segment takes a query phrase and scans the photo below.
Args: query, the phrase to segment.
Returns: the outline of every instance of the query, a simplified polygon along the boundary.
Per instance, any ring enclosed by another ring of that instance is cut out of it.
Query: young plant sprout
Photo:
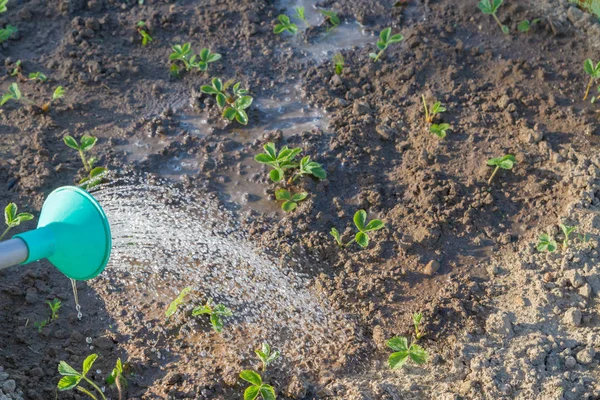
[[[520,22],[517,26],[518,31],[524,33],[529,32],[532,26],[538,23],[542,20],[538,18],[539,19],[535,19],[530,22],[529,20],[524,20]]]
[[[271,142],[264,145],[265,153],[258,154],[254,159],[259,163],[267,165],[273,168],[270,172],[270,177],[273,182],[279,182],[284,178],[285,170],[298,167],[298,163],[295,161],[295,157],[303,150],[300,148],[295,148],[291,149],[285,146],[278,152],[274,143]]]
[[[447,132],[447,130],[451,129],[451,128],[450,124],[444,123],[440,123],[442,124],[432,124],[430,127],[430,132],[433,133],[441,139],[445,139]]]
[[[260,350],[255,350],[255,352],[261,361],[262,363],[262,371],[264,372],[267,366],[274,361],[280,356],[280,352],[276,350],[271,352],[271,348],[269,344],[265,342],[262,345]]]
[[[415,330],[415,332],[414,336],[417,341],[421,339],[424,335],[425,337],[425,332],[419,327],[422,320],[422,313],[413,313],[412,317]]]
[[[81,373],[77,371],[64,361],[60,361],[58,368],[58,372],[63,376],[58,383],[58,391],[64,391],[74,389],[86,395],[95,400],[98,398],[88,390],[81,386],[79,386],[82,380],[88,383],[100,396],[101,400],[107,400],[102,390],[90,379],[85,375],[89,372],[98,356],[97,354],[91,354],[84,360]]]
[[[223,117],[231,121],[235,120],[242,125],[248,125],[248,116],[245,110],[250,107],[254,99],[250,96],[243,96],[236,99],[232,105],[224,109],[223,113]]]
[[[512,155],[508,154],[502,157],[492,158],[487,161],[487,165],[495,167],[493,172],[488,181],[488,185],[491,184],[492,180],[500,168],[507,170],[511,170],[516,162],[516,158]]]
[[[22,94],[19,88],[17,83],[15,82],[10,85],[7,93],[4,94],[0,100],[0,106],[2,106],[7,102],[10,100],[20,101],[23,99]]]
[[[184,287],[178,295],[170,304],[165,312],[165,316],[167,320],[173,315],[176,313],[179,306],[184,303],[184,300],[187,295],[192,291],[192,287]]]
[[[287,183],[290,184],[296,180],[299,177],[306,175],[311,175],[321,180],[326,179],[327,175],[321,164],[310,160],[310,156],[304,156],[300,161],[298,165],[298,171],[294,173]]]
[[[55,299],[51,301],[53,302],[47,301],[46,302],[50,308],[51,312],[51,316],[46,320],[39,322],[35,322],[34,326],[38,328],[38,332],[41,332],[43,328],[53,321],[57,319],[58,319],[58,310],[61,308],[62,304],[60,300],[56,299]]]
[[[141,20],[136,23],[136,27],[139,34],[141,35],[142,39],[142,46],[146,46],[149,43],[153,41],[153,40],[152,36],[148,33],[149,31],[145,21]]]
[[[302,20],[308,28],[310,26],[305,15],[305,7],[301,6],[295,8],[295,14],[294,16],[298,19]]]
[[[8,2],[8,0],[0,0],[0,13],[6,12],[7,11],[7,7],[6,6]]]
[[[320,10],[320,12],[325,18],[326,27],[326,31],[328,32],[339,26],[341,21],[340,20],[339,16],[333,11],[329,10]]]
[[[297,25],[293,23],[291,23],[290,18],[286,15],[283,14],[278,16],[278,19],[279,23],[274,26],[273,32],[276,34],[280,34],[285,31],[287,31],[293,35],[297,34],[298,30]]]
[[[18,31],[17,28],[9,24],[4,29],[0,29],[0,43],[1,43],[9,39],[12,35]]]
[[[214,330],[220,333],[223,328],[223,322],[222,317],[230,317],[233,315],[232,310],[228,308],[221,304],[214,305],[212,299],[209,299],[205,305],[196,307],[192,312],[192,316],[196,316],[204,314],[208,314],[210,317],[210,321]]]
[[[38,81],[43,82],[47,81],[47,78],[45,74],[41,72],[39,72],[29,73],[28,78],[30,80],[40,80]]]
[[[403,40],[403,34],[398,34],[391,36],[391,26],[381,31],[379,40],[378,40],[376,45],[379,50],[379,53],[370,53],[369,57],[373,59],[374,62],[377,62],[383,53],[388,47],[391,44],[399,42]]]
[[[562,242],[564,249],[568,248],[570,234],[575,231],[576,227],[574,226],[570,226],[562,224],[559,224],[564,236],[563,243]]]
[[[500,6],[503,2],[503,0],[480,0],[478,4],[479,9],[486,15],[491,15],[500,27],[504,34],[509,34],[509,30],[508,26],[502,24],[497,16],[497,11]]]
[[[297,193],[292,195],[289,190],[283,189],[278,189],[275,193],[277,200],[282,201],[283,199],[282,209],[287,212],[291,212],[297,208],[297,203],[305,199],[309,194],[305,192]]]
[[[388,340],[387,344],[394,352],[389,356],[388,363],[391,369],[400,369],[409,359],[419,365],[426,363],[427,359],[427,352],[420,346],[416,344],[416,339],[409,345],[407,338],[399,336]]]
[[[233,85],[231,96],[228,92],[228,88],[233,84],[234,80],[227,81],[224,85],[220,78],[213,78],[211,82],[211,86],[207,85],[201,86],[201,92],[207,94],[214,95],[218,106],[222,109],[228,104],[234,104],[236,100],[248,94],[248,90],[240,88],[241,83],[239,82]]]
[[[557,244],[555,240],[549,235],[545,233],[544,234],[540,234],[537,245],[536,244],[536,249],[541,252],[553,252],[557,249]]]
[[[336,228],[332,228],[330,233],[334,238],[337,244],[341,247],[346,247],[354,242],[358,243],[363,248],[367,247],[370,239],[367,232],[377,231],[385,227],[384,223],[378,219],[374,219],[367,223],[367,213],[363,210],[358,210],[355,214],[353,219],[355,225],[358,230],[354,238],[344,245],[341,236],[339,232]]]
[[[103,167],[94,167],[89,173],[87,177],[85,177],[79,181],[79,186],[83,189],[88,191],[99,184],[103,181],[108,172],[108,169]],[[92,161],[96,158],[90,158],[89,163],[91,167]]]
[[[93,148],[97,141],[97,138],[86,134],[81,137],[80,143],[77,143],[77,140],[72,137],[68,135],[64,137],[64,143],[69,147],[78,151],[85,169],[88,173],[91,172],[93,163],[87,160],[85,156],[85,152],[87,152]]]
[[[19,226],[23,222],[29,221],[33,219],[33,215],[29,213],[17,213],[18,209],[17,205],[14,203],[9,203],[5,208],[4,212],[6,228],[0,236],[0,240],[2,240],[12,228]]]
[[[186,43],[182,45],[174,45],[172,48],[174,52],[170,54],[169,58],[174,64],[178,62],[182,64],[186,71],[190,71],[190,69],[195,68],[201,71],[207,71],[209,63],[215,62],[221,59],[221,55],[217,53],[211,53],[209,49],[203,48],[198,55],[193,55],[192,52],[190,43]],[[179,71],[177,67],[175,69],[171,68],[173,73],[174,69],[178,74]]]
[[[434,103],[431,107],[431,110],[429,110],[426,100],[424,95],[422,95],[422,99],[424,107],[425,115],[425,119],[427,123],[432,124],[435,117],[441,113],[445,112],[446,108],[442,105],[442,103],[438,101]]]
[[[251,384],[244,392],[244,400],[254,400],[260,397],[263,400],[276,400],[276,395],[273,387],[269,385],[263,383],[261,376],[255,372],[251,370],[245,370],[240,373],[240,378],[247,382]]]
[[[337,53],[333,56],[333,60],[335,67],[335,72],[337,75],[341,75],[345,64],[345,60],[342,54],[341,53]]]
[[[585,101],[589,94],[591,87],[595,80],[600,78],[600,62],[598,62],[595,67],[592,59],[586,59],[584,63],[584,69],[587,74],[590,75],[590,80],[586,90],[585,95],[583,99]]]
[[[110,372],[112,373],[106,377],[106,383],[110,386],[115,386],[118,392],[119,400],[122,400],[123,396],[122,390],[128,385],[126,379],[123,375],[123,365],[120,358],[116,362],[115,368]]]
[[[65,90],[62,86],[58,86],[55,90],[52,97],[50,101],[42,105],[41,109],[45,112],[48,112],[50,108],[52,102],[54,102],[59,99],[63,97],[64,97]]]

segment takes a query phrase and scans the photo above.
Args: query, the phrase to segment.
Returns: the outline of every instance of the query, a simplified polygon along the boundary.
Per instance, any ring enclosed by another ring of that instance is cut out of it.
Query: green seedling
[[[595,67],[592,59],[586,59],[584,63],[584,69],[587,74],[590,75],[590,80],[586,90],[585,95],[583,99],[584,101],[587,99],[590,90],[595,80],[600,78],[600,62],[598,62]],[[600,92],[600,86],[599,89]]]
[[[47,80],[47,78],[45,74],[41,72],[39,72],[29,73],[28,78],[30,80],[37,80],[41,82],[46,82]]]
[[[4,29],[0,29],[0,43],[1,43],[9,39],[12,35],[18,31],[17,28],[9,24]]]
[[[278,19],[279,23],[274,26],[273,32],[276,34],[280,34],[285,31],[287,31],[293,35],[297,34],[298,30],[297,25],[293,23],[291,23],[290,18],[287,16],[282,14],[278,16]]]
[[[250,96],[242,96],[234,101],[232,105],[224,109],[222,116],[227,119],[231,121],[235,120],[242,125],[247,125],[249,120],[248,121],[248,116],[245,110],[250,107],[254,99]]]
[[[333,11],[329,10],[320,10],[320,13],[325,17],[326,29],[327,32],[339,26],[341,21],[340,20],[339,16]]]
[[[41,109],[45,112],[48,112],[52,103],[58,100],[63,97],[64,97],[65,90],[62,86],[58,86],[53,93],[53,95],[50,101],[42,105]]]
[[[272,169],[269,174],[272,181],[277,182],[281,181],[285,175],[285,171],[289,169],[296,168],[299,164],[295,161],[295,157],[303,150],[300,148],[293,148],[291,149],[285,146],[278,152],[274,143],[271,142],[264,145],[265,153],[258,154],[254,159],[258,162],[270,166]]]
[[[409,345],[407,337],[395,337],[387,341],[387,346],[395,351],[389,356],[388,363],[391,369],[400,369],[409,359],[419,365],[426,363],[427,359],[427,352],[420,346],[416,344],[416,340]]]
[[[255,350],[255,352],[261,361],[262,363],[262,371],[264,372],[269,364],[276,360],[280,356],[280,352],[276,350],[271,352],[271,348],[269,344],[265,342],[262,345],[260,350]]]
[[[520,22],[517,26],[518,31],[524,33],[529,32],[532,26],[540,22],[542,20],[538,18],[539,19],[535,19],[530,22],[529,20],[524,20]]]
[[[287,183],[290,184],[295,181],[299,177],[306,175],[311,175],[321,180],[328,178],[326,172],[319,163],[310,160],[310,156],[304,156],[300,161],[298,165],[298,171],[294,173]]]
[[[192,52],[190,43],[186,43],[182,45],[175,45],[172,47],[173,51],[168,58],[174,63],[178,62],[182,63],[186,71],[195,68],[201,71],[206,71],[210,63],[218,61],[222,56],[217,53],[211,53],[209,49],[203,48],[198,55],[193,55]],[[176,68],[177,74],[178,72],[178,68]],[[171,70],[173,73],[173,68]]]
[[[18,76],[20,79],[25,80],[22,74],[22,62],[20,59],[15,62],[15,65],[13,69],[10,74],[10,76]]]
[[[491,184],[492,180],[500,168],[507,170],[511,170],[516,162],[516,158],[512,155],[508,154],[504,156],[496,158],[492,158],[487,161],[487,166],[494,166],[495,168],[493,172],[488,181],[488,185]]]
[[[341,75],[345,64],[345,60],[342,54],[341,53],[337,53],[333,56],[333,60],[335,67],[335,72],[337,75]]]
[[[48,301],[46,301],[46,302],[50,308],[51,311],[51,315],[49,319],[39,322],[35,322],[34,326],[38,329],[38,332],[41,332],[43,328],[55,320],[58,319],[58,312],[62,305],[61,301],[55,298],[52,302]]]
[[[8,0],[0,0],[0,13],[6,12],[7,11],[7,7],[6,6],[8,2]]]
[[[399,42],[403,40],[404,38],[402,34],[398,34],[391,36],[391,27],[385,29],[381,31],[379,40],[378,40],[376,45],[379,50],[379,53],[370,53],[369,57],[373,59],[374,62],[377,62],[383,53],[388,47],[391,44]]]
[[[228,104],[234,104],[236,100],[240,99],[241,97],[245,96],[250,92],[246,89],[242,89],[240,82],[233,84],[234,80],[230,80],[224,83],[218,78],[213,78],[211,81],[211,86],[207,85],[201,86],[201,92],[207,94],[214,95],[218,106],[222,109]],[[228,94],[228,89],[232,84],[232,94]]]
[[[208,314],[210,317],[210,321],[214,330],[220,333],[223,328],[223,317],[230,317],[233,315],[232,310],[228,308],[221,304],[214,305],[212,299],[209,299],[205,305],[197,307],[192,311],[192,315],[196,316],[204,314]]]
[[[97,391],[101,399],[106,400],[106,398],[102,390],[90,379],[85,375],[89,372],[98,356],[97,354],[91,354],[84,360],[81,373],[77,371],[64,361],[60,361],[58,368],[58,372],[63,376],[58,383],[58,391],[64,391],[74,389],[88,396],[94,400],[98,400],[98,398],[88,390],[81,386],[79,386],[82,380],[86,382]]]
[[[146,46],[149,43],[153,41],[153,39],[149,32],[148,26],[147,26],[145,21],[141,20],[136,23],[136,27],[139,34],[141,35],[142,39],[142,46]]]
[[[4,94],[0,100],[0,106],[2,106],[7,102],[10,100],[20,101],[24,99],[20,90],[17,83],[12,83],[9,87],[8,92]]]
[[[310,26],[307,19],[305,15],[305,7],[301,6],[295,8],[295,14],[294,16],[298,19],[302,20],[308,28]]]
[[[91,172],[93,163],[87,160],[85,153],[91,150],[97,142],[97,138],[86,134],[82,136],[79,143],[77,143],[77,140],[72,137],[68,135],[64,137],[64,143],[69,147],[78,151],[85,169],[89,173]]]
[[[537,245],[536,244],[536,249],[541,252],[553,252],[557,249],[557,244],[555,240],[549,235],[544,233],[545,234],[540,234]]]
[[[478,7],[483,13],[487,15],[491,15],[500,27],[504,34],[509,34],[509,30],[508,26],[502,24],[497,16],[497,11],[500,6],[503,2],[503,0],[480,0]]]
[[[116,363],[115,367],[107,377],[105,382],[110,386],[115,386],[118,392],[119,400],[122,400],[123,396],[122,391],[127,385],[127,381],[123,374],[123,365],[119,357]]]
[[[88,191],[99,184],[103,182],[104,179],[108,172],[108,169],[103,167],[96,167],[92,168],[87,177],[85,177],[79,181],[79,186],[83,189]],[[91,166],[91,163],[94,158],[90,158],[89,162]]]
[[[440,123],[442,124],[432,124],[430,127],[430,132],[433,133],[441,139],[443,139],[446,137],[447,131],[448,130],[452,129],[450,125],[451,124],[444,123]]]
[[[178,295],[170,304],[165,312],[165,316],[167,320],[173,315],[176,313],[179,306],[184,303],[184,300],[187,295],[192,291],[192,287],[184,287]]]
[[[282,209],[287,212],[291,212],[297,208],[297,203],[305,199],[309,194],[305,192],[300,193],[292,194],[288,190],[284,189],[278,189],[275,193],[277,201],[285,201],[282,205]]]
[[[378,219],[374,219],[367,223],[367,213],[363,210],[358,210],[355,214],[353,219],[355,225],[358,230],[354,238],[344,245],[339,231],[335,228],[331,229],[330,233],[334,238],[337,244],[341,247],[346,247],[352,243],[355,242],[364,249],[368,246],[370,239],[367,232],[377,231],[385,227],[384,223]]]
[[[244,392],[244,400],[254,400],[260,397],[263,400],[276,400],[276,395],[273,387],[269,385],[263,383],[261,376],[255,372],[251,370],[245,370],[240,373],[240,378],[247,382],[251,384]]]
[[[446,109],[442,104],[442,103],[438,101],[434,103],[431,107],[431,110],[429,110],[426,100],[424,95],[422,95],[422,99],[424,107],[425,115],[425,119],[427,123],[432,124],[436,116],[446,111]]]
[[[559,226],[563,232],[564,238],[562,243],[564,248],[568,248],[569,242],[569,238],[570,234],[576,230],[576,226],[570,226],[562,224],[559,224]]]
[[[415,330],[414,336],[417,341],[421,339],[424,335],[425,337],[425,332],[420,328],[420,324],[422,320],[422,313],[413,313],[412,317]]]
[[[4,212],[6,228],[0,236],[1,241],[13,227],[14,228],[18,226],[22,223],[33,219],[33,215],[29,213],[17,213],[18,209],[17,205],[14,203],[9,203],[5,208]]]

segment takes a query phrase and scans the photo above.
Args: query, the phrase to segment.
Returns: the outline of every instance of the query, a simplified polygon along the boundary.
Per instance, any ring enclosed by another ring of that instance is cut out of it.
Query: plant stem
[[[77,385],[76,389],[85,394],[89,396],[94,400],[97,400],[97,398],[90,392],[86,389],[78,386]]]
[[[83,150],[80,149],[79,152],[81,158],[86,172],[90,172],[91,169],[84,154]]]
[[[119,400],[122,400],[122,390],[120,381],[121,375],[122,374],[118,373],[117,374],[115,381],[115,385],[116,385],[119,397]]]
[[[2,240],[4,238],[11,228],[10,225],[9,228],[8,226],[0,236],[0,240]]]
[[[101,390],[95,383],[85,376],[83,376],[83,379],[87,382],[92,386],[93,386],[95,390],[97,390],[100,394],[103,400],[106,400],[106,398],[104,394]]]
[[[500,27],[502,31],[503,29],[503,25],[500,21],[496,15],[496,13],[493,13],[492,15],[495,20]]]
[[[501,167],[497,166],[496,167],[493,172],[488,181],[488,185],[490,185],[492,180],[499,169]]]
[[[587,98],[592,85],[594,80],[594,77],[591,77],[588,85],[586,91],[585,95],[583,99],[585,101]]]
[[[381,50],[374,59],[374,62],[377,62],[381,55],[383,54],[384,50]]]
[[[429,114],[427,104],[424,95],[422,95],[422,99],[424,106],[424,108],[426,116],[426,122],[430,122],[429,118]]]

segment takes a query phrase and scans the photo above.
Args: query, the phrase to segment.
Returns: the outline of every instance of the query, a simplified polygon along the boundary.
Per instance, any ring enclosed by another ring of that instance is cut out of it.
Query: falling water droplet
[[[91,337],[87,337],[86,339],[86,343],[89,344],[93,343],[92,342],[92,338]]]

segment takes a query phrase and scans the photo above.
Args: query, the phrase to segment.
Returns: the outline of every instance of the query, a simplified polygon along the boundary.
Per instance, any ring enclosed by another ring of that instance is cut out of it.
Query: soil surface
[[[161,188],[201,201],[202,206],[226,217],[228,226],[289,274],[302,276],[310,293],[327,304],[340,319],[332,319],[345,340],[327,346],[289,345],[264,377],[283,399],[599,399],[600,325],[596,297],[600,290],[597,243],[600,236],[600,161],[598,145],[600,107],[582,100],[588,80],[582,68],[585,58],[598,59],[600,30],[598,20],[564,1],[506,2],[497,14],[512,32],[508,36],[470,0],[418,1],[342,0],[317,2],[318,7],[339,12],[344,36],[356,38],[354,46],[326,31],[325,25],[302,28],[297,36],[272,34],[277,17],[299,3],[311,8],[312,1],[223,0],[139,1],[106,0],[10,1],[0,23],[15,25],[20,31],[0,46],[2,93],[16,80],[24,96],[39,106],[49,100],[56,85],[65,87],[67,93],[44,114],[34,105],[9,100],[0,110],[0,205],[15,201],[21,210],[38,214],[45,197],[56,187],[73,184],[86,175],[77,154],[63,144],[63,136],[90,134],[100,138],[92,153],[112,172],[111,179],[145,172],[144,182],[162,178]],[[77,319],[69,280],[45,262],[0,272],[0,386],[7,397],[28,399],[81,398],[77,393],[56,391],[60,359],[78,367],[91,351],[100,355],[90,376],[100,384],[119,356],[127,365],[127,399],[238,399],[245,386],[238,376],[241,369],[258,368],[253,352],[269,334],[248,324],[238,323],[222,336],[192,322],[190,303],[176,322],[165,324],[161,315],[174,296],[172,291],[158,302],[135,302],[136,288],[122,284],[126,274],[110,265],[99,280],[77,283],[84,320]],[[325,167],[328,179],[301,178],[286,188],[310,193],[292,214],[282,212],[266,168],[253,160],[267,142],[298,148]],[[254,98],[247,127],[223,120],[214,99],[198,89],[214,77],[241,82]],[[426,336],[419,342],[429,353],[429,363],[392,372],[387,365],[387,338],[411,334],[411,314],[423,311]],[[170,46],[189,42],[196,53],[204,46],[224,56],[205,72],[189,71],[174,79],[169,72]],[[369,247],[339,249],[328,232],[335,226],[348,241],[353,235],[352,217],[359,208],[384,221],[387,228],[373,233]],[[440,100],[448,110],[434,120],[452,125],[443,141],[427,131],[421,96],[430,104]],[[577,226],[568,247],[560,244],[554,254],[535,251],[538,234],[546,232],[563,242],[558,223]],[[374,64],[369,58],[380,31],[389,25],[405,36]],[[500,170],[489,185],[487,159],[513,153],[518,161],[512,170]],[[58,319],[39,332],[32,324],[48,317],[47,299],[63,300]],[[40,70],[49,77],[44,84],[10,75],[20,59],[24,76]],[[144,20],[154,40],[144,48],[135,25]],[[339,50],[346,60],[342,74],[336,76],[331,58]],[[540,18],[527,34],[517,32],[518,22]],[[165,200],[166,210],[177,211],[178,202]],[[32,222],[14,230],[33,228]],[[105,385],[113,399],[117,392]]]

